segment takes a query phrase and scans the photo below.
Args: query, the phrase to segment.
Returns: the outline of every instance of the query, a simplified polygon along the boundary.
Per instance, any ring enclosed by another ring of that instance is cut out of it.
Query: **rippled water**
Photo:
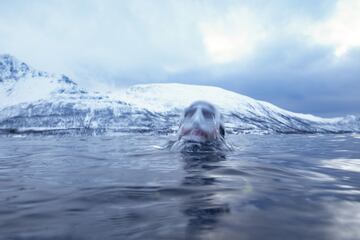
[[[301,135],[261,136],[241,135],[228,137],[235,146],[234,151],[223,154],[187,154],[175,153],[156,147],[166,144],[170,137],[162,136],[127,135],[114,137],[38,137],[12,138],[0,137],[0,239],[328,239],[360,239],[360,135]]]

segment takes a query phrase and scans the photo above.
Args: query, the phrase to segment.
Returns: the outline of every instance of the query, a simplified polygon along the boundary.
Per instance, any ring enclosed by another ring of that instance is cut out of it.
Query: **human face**
[[[181,126],[179,132],[179,138],[192,141],[203,142],[210,141],[216,139],[219,134],[219,118],[215,108],[212,105],[205,102],[198,102],[193,104],[185,110]]]

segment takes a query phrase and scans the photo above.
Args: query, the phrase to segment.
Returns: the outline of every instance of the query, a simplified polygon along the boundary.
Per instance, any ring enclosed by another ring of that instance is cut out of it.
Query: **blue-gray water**
[[[168,136],[127,135],[112,137],[51,137],[29,136],[24,138],[0,137],[0,239],[327,239],[360,239],[360,135],[300,135],[256,136],[247,135],[231,136],[229,140],[235,145],[235,150],[224,154],[182,154],[156,148],[167,143]]]

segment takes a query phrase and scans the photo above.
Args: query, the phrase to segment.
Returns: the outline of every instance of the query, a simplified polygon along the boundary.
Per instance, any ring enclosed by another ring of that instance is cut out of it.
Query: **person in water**
[[[184,110],[178,133],[178,139],[181,139],[198,142],[203,142],[201,143],[223,139],[225,137],[225,133],[223,124],[221,120],[221,116],[219,112],[214,105],[204,101],[196,101]]]
[[[183,150],[185,146],[186,147],[191,146],[191,150],[195,145],[203,149],[210,147],[218,147],[221,145],[225,145],[225,131],[224,126],[222,121],[222,117],[220,113],[215,106],[210,103],[203,101],[196,101],[184,110],[177,135],[178,139],[174,144],[172,148]]]

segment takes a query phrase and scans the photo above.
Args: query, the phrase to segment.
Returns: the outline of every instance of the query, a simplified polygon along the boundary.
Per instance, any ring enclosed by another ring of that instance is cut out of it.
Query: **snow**
[[[0,55],[0,128],[33,129],[75,128],[79,127],[134,130],[149,131],[176,131],[181,111],[195,101],[202,100],[210,102],[217,106],[223,115],[227,130],[233,132],[262,134],[273,133],[290,133],[347,132],[360,132],[360,119],[354,116],[348,116],[341,118],[322,118],[308,114],[294,113],[280,108],[272,104],[217,87],[171,83],[143,84],[121,89],[114,89],[110,92],[103,93],[95,92],[88,92],[78,87],[76,83],[63,75],[50,74],[36,70],[8,55]]]
[[[331,123],[335,123],[341,120],[343,118],[324,118],[318,117],[308,114],[295,113],[285,110],[266,102],[256,100],[252,98],[230,91],[217,87],[210,86],[192,85],[173,83],[164,83],[160,84],[148,84],[136,85],[121,91],[113,91],[110,95],[114,98],[118,98],[133,105],[145,108],[157,112],[165,112],[173,110],[183,109],[188,106],[193,102],[199,100],[204,100],[212,103],[218,107],[223,112],[235,112],[245,114],[251,114],[259,116],[267,115],[272,112],[304,119],[315,122]]]
[[[122,100],[134,105],[143,107],[151,111],[164,112],[179,109],[183,109],[195,101],[200,100],[208,101],[213,103],[222,110],[229,109],[229,106],[233,106],[234,102],[242,103],[233,110],[244,111],[243,105],[257,102],[252,99],[245,96],[216,87],[195,85],[189,85],[174,83],[168,83],[166,84],[150,84],[136,85],[120,91],[114,91],[111,95],[112,97],[122,99]]]
[[[53,91],[60,87],[55,78],[37,77],[25,76],[27,77],[23,78],[15,83],[13,82],[8,82],[3,85],[0,89],[0,107],[4,107],[17,104],[35,101],[40,99],[44,99],[49,97],[52,91]]]

